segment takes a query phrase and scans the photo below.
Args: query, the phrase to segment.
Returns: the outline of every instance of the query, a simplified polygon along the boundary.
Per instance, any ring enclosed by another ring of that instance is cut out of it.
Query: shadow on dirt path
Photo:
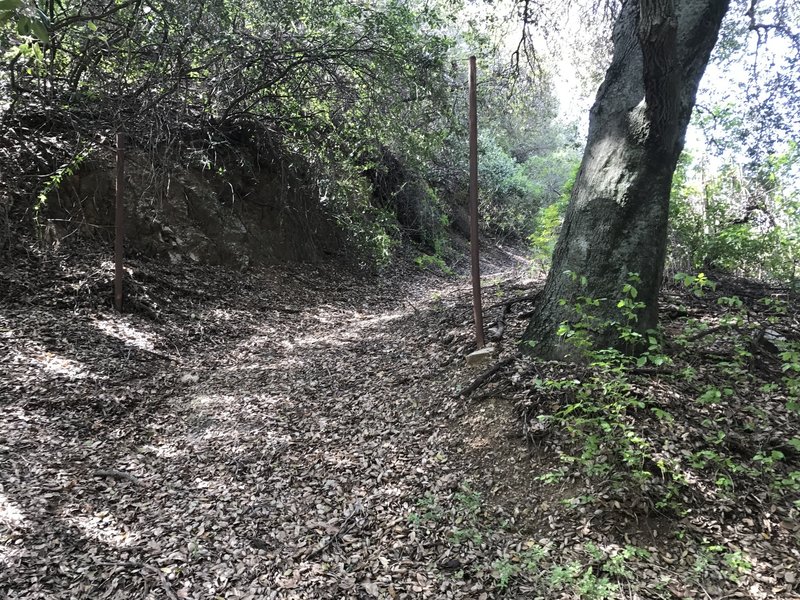
[[[2,358],[0,450],[0,589],[10,598],[205,598],[478,597],[492,583],[491,562],[510,540],[451,539],[478,516],[460,466],[449,454],[456,444],[453,417],[464,412],[452,393],[475,376],[462,365],[469,347],[470,311],[466,282],[407,270],[387,280],[360,280],[347,275],[288,269],[245,275],[199,269],[187,274],[143,263],[136,268],[150,282],[149,297],[162,299],[157,316],[115,315],[105,306],[91,305],[26,282],[26,294],[6,298],[0,308]],[[451,518],[420,517],[443,498],[452,499]],[[100,270],[90,261],[70,265],[72,280]]]

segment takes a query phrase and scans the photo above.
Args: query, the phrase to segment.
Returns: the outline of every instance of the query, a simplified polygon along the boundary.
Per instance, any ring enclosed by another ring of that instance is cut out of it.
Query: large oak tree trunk
[[[561,322],[574,320],[573,304],[580,295],[607,299],[599,308],[601,320],[620,319],[615,300],[620,298],[629,273],[639,273],[638,298],[645,304],[634,327],[642,333],[657,325],[657,300],[665,259],[671,182],[694,104],[697,90],[730,0],[625,0],[613,31],[613,59],[591,110],[587,144],[553,257],[553,265],[524,338],[538,355],[553,359],[570,355],[570,349],[556,333]],[[619,346],[616,332],[608,331],[600,335],[596,342],[604,346]],[[564,275],[567,270],[579,276],[576,280]],[[585,277],[588,285],[582,287],[580,277]]]

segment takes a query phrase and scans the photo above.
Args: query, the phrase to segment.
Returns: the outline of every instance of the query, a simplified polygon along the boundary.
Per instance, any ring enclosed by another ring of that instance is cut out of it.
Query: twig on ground
[[[686,338],[687,341],[690,342],[696,341],[705,337],[712,334],[730,327],[731,326],[727,324],[710,327]]]
[[[498,302],[488,307],[487,310],[489,310],[501,306],[511,306],[520,302],[533,301],[539,296],[538,290],[536,293],[530,294],[509,298],[500,302]]]
[[[495,374],[516,360],[519,355],[515,354],[500,361],[491,367],[479,376],[468,386],[454,395],[454,398],[467,397],[491,379]]]
[[[356,523],[356,517],[363,513],[363,508],[357,505],[350,514],[345,517],[337,532],[330,536],[325,542],[314,549],[304,557],[306,561],[310,560],[323,552],[335,542],[336,542],[344,535],[353,529]]]

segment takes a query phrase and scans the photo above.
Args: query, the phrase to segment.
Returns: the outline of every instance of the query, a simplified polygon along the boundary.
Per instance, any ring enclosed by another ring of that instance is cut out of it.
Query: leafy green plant
[[[546,484],[551,485],[558,483],[564,480],[569,470],[565,467],[559,467],[536,477],[537,480],[541,481]]]
[[[781,367],[781,371],[783,374],[782,381],[787,393],[788,398],[786,406],[789,411],[800,413],[800,343],[784,342],[781,342],[781,349],[779,356],[782,362]]]
[[[613,576],[627,579],[631,577],[631,573],[627,565],[628,562],[633,559],[646,559],[650,557],[650,552],[632,545],[626,545],[623,549],[609,557],[603,566],[603,570]]]
[[[46,43],[49,39],[49,33],[48,28],[50,24],[49,20],[46,14],[40,10],[34,2],[23,0],[4,0],[0,5],[0,27],[11,21],[16,26],[16,30],[19,35],[28,38],[35,37],[39,42]]]
[[[764,452],[759,452],[754,455],[753,460],[760,463],[766,467],[772,467],[776,463],[785,459],[785,455],[781,451],[777,450],[773,450],[768,453]]]
[[[514,563],[507,557],[504,557],[493,562],[491,566],[492,570],[492,576],[496,579],[498,588],[503,591],[506,590],[512,577],[518,574],[520,569],[519,565]]]
[[[740,576],[740,575],[749,573],[752,569],[752,564],[746,559],[741,551],[725,553],[723,559],[724,563],[727,567],[727,577],[733,581],[738,581]]]
[[[467,513],[469,516],[473,517],[477,515],[481,508],[481,494],[478,492],[473,490],[468,484],[464,484],[459,491],[455,493],[455,499],[459,504]]]
[[[585,569],[579,562],[574,561],[565,565],[557,565],[551,569],[548,578],[548,586],[554,591],[570,590],[579,598],[583,600],[607,600],[613,598],[617,595],[619,588],[617,584],[613,583],[605,576],[597,577],[590,567]]]
[[[530,543],[527,548],[520,553],[519,558],[525,570],[531,574],[537,574],[541,561],[549,555],[549,548],[536,543]]]
[[[693,568],[696,575],[702,577],[710,565],[719,565],[722,569],[726,577],[733,582],[737,582],[742,574],[748,574],[752,569],[752,564],[747,560],[742,552],[738,550],[730,552],[724,546],[717,544],[710,544],[704,539],[702,545],[696,550]]]
[[[560,195],[557,200],[541,208],[537,214],[532,232],[528,237],[534,260],[545,270],[549,267],[556,242],[577,174],[578,169],[577,164],[573,169],[571,174],[564,184]]]
[[[427,492],[424,496],[417,501],[416,510],[411,512],[409,517],[409,521],[418,524],[428,521],[435,522],[443,518],[444,514],[444,510],[440,505],[437,498],[434,494]]]
[[[707,165],[695,164],[689,154],[682,155],[673,182],[670,212],[671,240],[670,250],[672,262],[685,268],[701,269],[712,268],[738,274],[782,280],[796,286],[800,253],[800,199],[796,186],[791,185],[800,155],[797,144],[791,141],[783,152],[770,154],[759,164],[751,165],[746,172],[732,163],[725,163],[709,174]]]
[[[704,405],[711,405],[718,404],[722,402],[723,395],[723,391],[715,387],[709,387],[697,400],[698,403]],[[729,394],[733,392],[730,388],[726,388]]]
[[[582,566],[578,561],[574,561],[566,565],[557,565],[552,568],[548,577],[548,583],[551,589],[556,590],[560,590],[571,586],[575,580],[579,577],[582,570]]]
[[[479,165],[480,207],[483,226],[495,234],[512,233],[519,235],[531,229],[536,207],[530,200],[533,195],[533,183],[526,175],[522,166],[500,146],[492,136],[482,133],[479,139]]]
[[[581,600],[607,600],[615,597],[619,589],[618,585],[612,582],[606,577],[599,577],[595,575],[591,569],[587,569],[579,580],[575,584],[575,590]]]
[[[580,295],[573,305],[575,320],[561,325],[559,332],[566,341],[574,347],[587,363],[589,371],[582,380],[569,379],[539,380],[537,385],[544,390],[570,390],[570,399],[551,419],[570,434],[580,451],[576,457],[562,454],[561,459],[571,461],[590,477],[609,478],[622,488],[632,480],[644,485],[653,477],[650,468],[652,451],[649,442],[634,429],[630,413],[640,410],[646,406],[636,393],[628,375],[629,371],[650,361],[657,365],[669,361],[662,353],[657,332],[651,332],[646,340],[631,328],[643,304],[637,301],[637,274],[630,273],[617,305],[619,320],[604,321],[594,313],[604,300]],[[595,335],[609,329],[615,331],[626,347],[632,349],[647,344],[645,352],[639,357],[633,357],[615,348],[595,348]],[[585,278],[569,271],[566,276],[586,287]],[[559,475],[557,470],[540,477],[556,480]]]
[[[605,560],[606,556],[605,552],[600,549],[597,545],[591,542],[586,542],[583,546],[584,551],[596,562],[602,562]]]
[[[675,280],[683,284],[683,286],[690,289],[695,296],[699,297],[703,297],[708,289],[714,290],[716,288],[716,284],[708,279],[702,271],[696,275],[692,275],[680,272],[674,275]]]
[[[66,178],[73,176],[77,171],[81,165],[91,154],[92,148],[88,146],[77,152],[73,158],[60,166],[50,175],[46,178],[45,183],[38,195],[33,208],[34,220],[37,228],[37,232],[41,235],[43,226],[42,220],[42,216],[51,193],[58,190]]]
[[[452,275],[454,274],[441,256],[435,255],[422,254],[414,259],[414,262],[419,268],[424,270],[435,269],[448,275]]]
[[[459,545],[466,541],[468,541],[477,546],[481,544],[483,540],[483,536],[481,532],[474,527],[465,527],[467,528],[454,527],[450,535],[449,539],[454,545]]]
[[[522,574],[526,574],[530,576],[538,576],[541,562],[549,553],[549,547],[530,542],[524,550],[508,552],[491,563],[491,574],[494,579],[499,590],[506,591],[512,579]]]

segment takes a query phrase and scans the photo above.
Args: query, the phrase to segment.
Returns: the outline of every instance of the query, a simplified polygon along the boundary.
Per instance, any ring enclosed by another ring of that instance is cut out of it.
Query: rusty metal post
[[[471,261],[471,273],[473,292],[473,305],[477,347],[479,350],[485,346],[484,338],[481,297],[479,251],[478,210],[478,170],[477,125],[477,94],[476,87],[477,73],[475,56],[470,56],[469,61],[469,155],[470,177],[469,193],[470,215]]]
[[[115,242],[114,246],[115,262],[115,278],[114,297],[116,310],[122,313],[123,297],[123,273],[124,237],[124,207],[123,203],[124,173],[124,138],[122,132],[117,132],[116,137],[116,194],[115,217]]]

